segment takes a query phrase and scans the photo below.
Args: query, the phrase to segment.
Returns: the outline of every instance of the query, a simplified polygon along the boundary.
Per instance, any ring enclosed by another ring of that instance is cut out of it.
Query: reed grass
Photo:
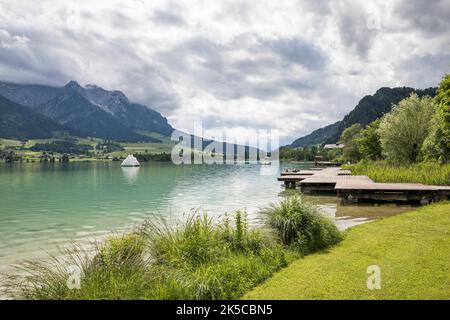
[[[5,295],[17,299],[59,300],[64,299],[167,299],[171,300],[186,299],[238,299],[244,294],[301,255],[327,247],[340,239],[340,235],[330,220],[322,217],[312,208],[294,198],[272,207],[272,214],[268,214],[270,221],[269,226],[275,228],[277,234],[287,234],[279,239],[267,228],[249,228],[246,212],[237,211],[232,218],[226,215],[220,220],[213,219],[206,214],[194,213],[174,224],[163,219],[148,221],[127,234],[111,237],[88,252],[75,246],[46,261],[31,261],[19,266],[17,271],[3,279]],[[274,223],[275,215],[285,219],[285,224]],[[79,278],[79,287],[70,286],[75,276]]]
[[[440,164],[436,162],[425,162],[406,165],[397,165],[387,161],[367,161],[363,160],[356,164],[352,165],[345,165],[344,168],[352,170],[352,174],[359,175],[366,175],[376,182],[387,182],[410,183],[419,183],[431,185],[450,185],[450,164]]]
[[[54,256],[47,261],[30,261],[20,266],[14,276],[8,276],[4,279],[6,296],[18,299],[164,299],[236,299],[283,267],[291,260],[297,257],[294,253],[287,252],[271,235],[263,230],[249,229],[245,213],[238,211],[233,219],[226,217],[218,222],[206,215],[192,214],[183,221],[173,225],[163,220],[145,223],[128,234],[109,238],[106,242],[96,247],[91,255],[76,247],[64,250],[59,257]],[[79,270],[80,287],[75,289],[68,286],[73,270]]]
[[[264,210],[266,217],[267,224],[274,229],[282,243],[293,248],[303,255],[324,249],[341,241],[342,237],[335,225],[333,221],[324,216],[318,211],[317,207],[307,202],[303,202],[301,196],[295,195],[283,200],[279,205],[274,205]]]

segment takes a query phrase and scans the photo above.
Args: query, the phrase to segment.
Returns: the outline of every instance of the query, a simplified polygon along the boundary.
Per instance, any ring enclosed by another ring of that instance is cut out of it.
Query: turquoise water
[[[279,194],[282,190],[274,175],[260,175],[261,166],[255,165],[210,166],[202,165],[178,166],[168,163],[145,163],[139,168],[121,168],[118,162],[84,162],[64,164],[28,163],[9,165],[0,162],[0,265],[9,264],[41,254],[69,241],[99,236],[141,222],[158,214],[176,217],[195,209],[206,211],[210,214],[217,215],[240,209],[248,209],[250,218],[254,218],[259,207],[277,200]]]
[[[85,162],[68,164],[32,163],[19,163],[11,165],[0,163],[0,267],[28,259],[43,256],[72,241],[80,241],[103,236],[112,231],[118,231],[159,215],[176,218],[197,208],[212,215],[220,215],[240,209],[247,209],[250,219],[254,220],[260,217],[257,210],[279,200],[282,195],[286,193],[276,179],[277,175],[261,175],[272,168],[256,165],[209,166],[203,165],[178,166],[168,163],[145,163],[139,168],[121,168],[118,162]],[[376,216],[396,213],[404,209],[396,207],[351,206],[343,208],[335,197],[313,197],[312,200],[322,204],[332,215],[351,216]],[[289,164],[288,167],[306,168],[310,166],[303,164]]]

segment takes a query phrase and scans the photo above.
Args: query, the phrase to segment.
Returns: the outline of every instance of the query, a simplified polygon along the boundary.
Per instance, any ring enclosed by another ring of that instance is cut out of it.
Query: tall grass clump
[[[315,206],[302,201],[301,196],[295,195],[287,198],[278,204],[272,206],[264,210],[269,227],[273,229],[284,244],[293,248],[303,255],[311,253],[326,248],[339,242],[342,240],[342,235],[331,220],[321,214]]]
[[[148,272],[148,260],[144,257],[145,244],[142,237],[134,232],[121,236],[111,237],[103,244],[93,244],[88,248],[74,245],[61,251],[59,256],[52,256],[44,261],[29,261],[16,267],[16,269],[2,281],[5,285],[4,291],[6,296],[18,299],[46,300],[73,299],[138,299],[145,289]],[[78,290],[77,282],[80,286]]]
[[[163,299],[234,299],[238,298],[249,289],[268,278],[274,272],[287,265],[287,261],[283,247],[262,230],[250,229],[247,222],[247,218],[245,213],[237,211],[233,220],[226,216],[218,224],[211,218],[206,215],[192,215],[173,228],[166,223],[149,222],[140,229],[149,246],[149,254],[154,260],[154,265],[158,279],[158,289],[152,298]]]
[[[450,164],[440,164],[436,162],[424,162],[406,165],[400,165],[387,161],[371,161],[363,160],[356,164],[343,166],[344,168],[352,170],[352,173],[356,175],[366,175],[376,182],[388,182],[411,183],[419,183],[433,185],[450,185]]]
[[[95,247],[89,252],[77,248],[66,251],[61,257],[53,257],[47,262],[30,262],[22,266],[15,276],[7,276],[6,295],[19,299],[236,299],[286,265],[289,258],[294,256],[266,232],[249,228],[245,213],[237,211],[233,219],[226,217],[218,222],[206,215],[192,214],[186,219],[173,225],[164,220],[146,223],[127,234],[110,238],[102,244]],[[76,270],[80,278],[80,288],[69,288],[68,283]]]

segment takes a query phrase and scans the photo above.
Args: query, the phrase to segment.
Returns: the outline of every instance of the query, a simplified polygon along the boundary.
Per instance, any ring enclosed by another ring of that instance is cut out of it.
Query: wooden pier
[[[376,183],[366,176],[352,176],[350,170],[342,170],[339,168],[325,168],[322,170],[301,170],[297,172],[284,172],[277,180],[284,182],[285,188],[295,188],[299,186],[302,193],[314,193],[323,192],[334,193],[344,201],[353,203],[362,200],[385,201],[393,201],[397,202],[410,201],[419,202],[423,204],[446,199],[450,199],[450,186],[436,186],[408,183]]]
[[[317,175],[319,176],[313,176],[300,182],[300,188],[301,192],[306,193],[321,192],[335,192],[335,187],[338,182],[345,183],[345,181],[351,181],[359,185],[374,183],[371,179],[366,176],[337,175],[333,176]]]
[[[287,189],[295,189],[297,184],[297,182],[299,182],[307,178],[311,177],[311,175],[306,175],[294,174],[292,175],[283,175],[277,179],[279,180],[277,181],[282,181]]]
[[[296,188],[297,184],[309,186],[303,190],[301,192],[317,191],[321,189],[332,191],[334,190],[334,186],[340,177],[351,177],[351,171],[347,170],[343,170],[339,168],[327,168],[319,170],[300,170],[295,172],[291,171],[282,172],[278,180],[284,182],[286,188]],[[307,183],[303,184],[304,180]]]
[[[318,167],[339,167],[344,163],[339,162],[323,161],[315,161],[315,166]]]
[[[319,171],[313,170],[300,170],[298,171],[286,171],[281,173],[281,176],[288,175],[313,175],[317,173]]]
[[[413,201],[425,204],[446,199],[450,199],[450,186],[436,186],[419,184],[405,183],[371,183],[361,185],[351,181],[346,182],[338,182],[335,187],[337,195],[342,198],[344,202],[357,202],[361,200],[390,201],[402,202]]]

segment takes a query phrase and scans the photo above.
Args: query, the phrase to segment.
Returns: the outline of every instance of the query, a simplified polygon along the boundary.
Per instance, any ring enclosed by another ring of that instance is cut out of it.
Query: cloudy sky
[[[450,72],[450,2],[443,0],[359,1],[217,0],[151,1],[137,0],[117,1],[85,0],[21,1],[0,0],[0,79],[23,83],[40,83],[60,86],[73,79],[83,85],[91,83],[110,89],[121,90],[134,101],[143,103],[163,113],[175,128],[189,131],[193,121],[201,119],[208,135],[217,137],[224,129],[229,134],[239,135],[248,128],[265,129],[278,128],[284,144],[315,129],[340,119],[366,94],[372,94],[381,86],[409,86],[422,88],[436,85],[443,73]]]

